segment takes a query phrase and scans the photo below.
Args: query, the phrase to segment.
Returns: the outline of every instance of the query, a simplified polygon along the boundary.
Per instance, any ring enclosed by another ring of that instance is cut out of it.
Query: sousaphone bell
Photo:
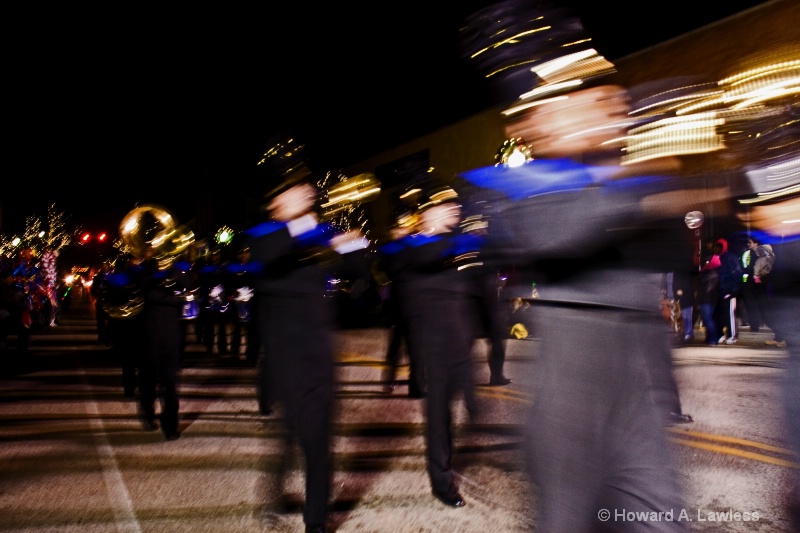
[[[140,260],[153,259],[157,261],[159,270],[167,270],[172,266],[178,257],[194,243],[194,233],[188,228],[178,224],[174,216],[165,208],[152,204],[137,206],[122,218],[119,231],[124,246],[123,251]],[[143,307],[143,296],[139,284],[132,279],[128,279],[118,284],[118,294],[105,303],[107,311],[112,318],[127,318],[139,314]],[[192,294],[184,295],[189,303],[193,298]]]

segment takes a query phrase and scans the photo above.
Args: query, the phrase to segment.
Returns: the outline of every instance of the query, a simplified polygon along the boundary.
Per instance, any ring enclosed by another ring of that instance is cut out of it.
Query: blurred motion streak
[[[629,131],[623,164],[631,164],[658,157],[695,154],[727,149],[731,151],[731,161],[748,171],[755,193],[786,189],[782,194],[793,194],[797,192],[792,186],[797,185],[797,163],[784,161],[798,151],[798,95],[800,91],[800,51],[790,49],[747,61],[749,67],[732,74],[714,84],[692,83],[671,88],[641,98],[633,107],[631,114],[640,124]],[[765,161],[780,162],[761,170]],[[771,182],[780,174],[780,184]]]

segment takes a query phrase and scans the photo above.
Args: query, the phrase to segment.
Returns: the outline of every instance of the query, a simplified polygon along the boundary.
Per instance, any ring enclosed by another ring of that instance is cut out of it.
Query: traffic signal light
[[[90,232],[85,232],[81,235],[80,240],[82,244],[87,244],[92,241],[104,243],[107,239],[107,233],[103,232],[95,234],[93,234]]]

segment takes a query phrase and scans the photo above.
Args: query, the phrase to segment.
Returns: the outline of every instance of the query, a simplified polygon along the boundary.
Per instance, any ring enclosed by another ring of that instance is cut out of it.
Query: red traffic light
[[[107,239],[107,233],[103,232],[98,234],[93,235],[91,232],[86,232],[81,235],[80,240],[81,243],[85,244],[89,243],[93,239],[98,242],[105,242]]]

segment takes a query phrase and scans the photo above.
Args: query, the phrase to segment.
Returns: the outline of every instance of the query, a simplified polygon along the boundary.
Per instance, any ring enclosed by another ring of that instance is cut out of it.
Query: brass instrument
[[[165,270],[171,267],[177,258],[194,243],[194,234],[189,228],[179,225],[173,215],[166,209],[157,205],[147,204],[135,208],[123,217],[120,226],[120,234],[125,250],[138,260],[156,259],[159,270]],[[144,301],[140,285],[131,279],[130,283],[120,285],[117,296],[104,302],[108,313],[112,318],[127,318],[139,314],[143,308]],[[188,301],[193,297],[188,293],[186,297]]]
[[[157,260],[159,269],[163,270],[169,268],[180,255],[194,243],[194,233],[188,228],[178,224],[173,215],[163,207],[151,204],[135,207],[123,219],[120,225],[120,231],[121,239],[132,255],[138,258],[152,258]]]

